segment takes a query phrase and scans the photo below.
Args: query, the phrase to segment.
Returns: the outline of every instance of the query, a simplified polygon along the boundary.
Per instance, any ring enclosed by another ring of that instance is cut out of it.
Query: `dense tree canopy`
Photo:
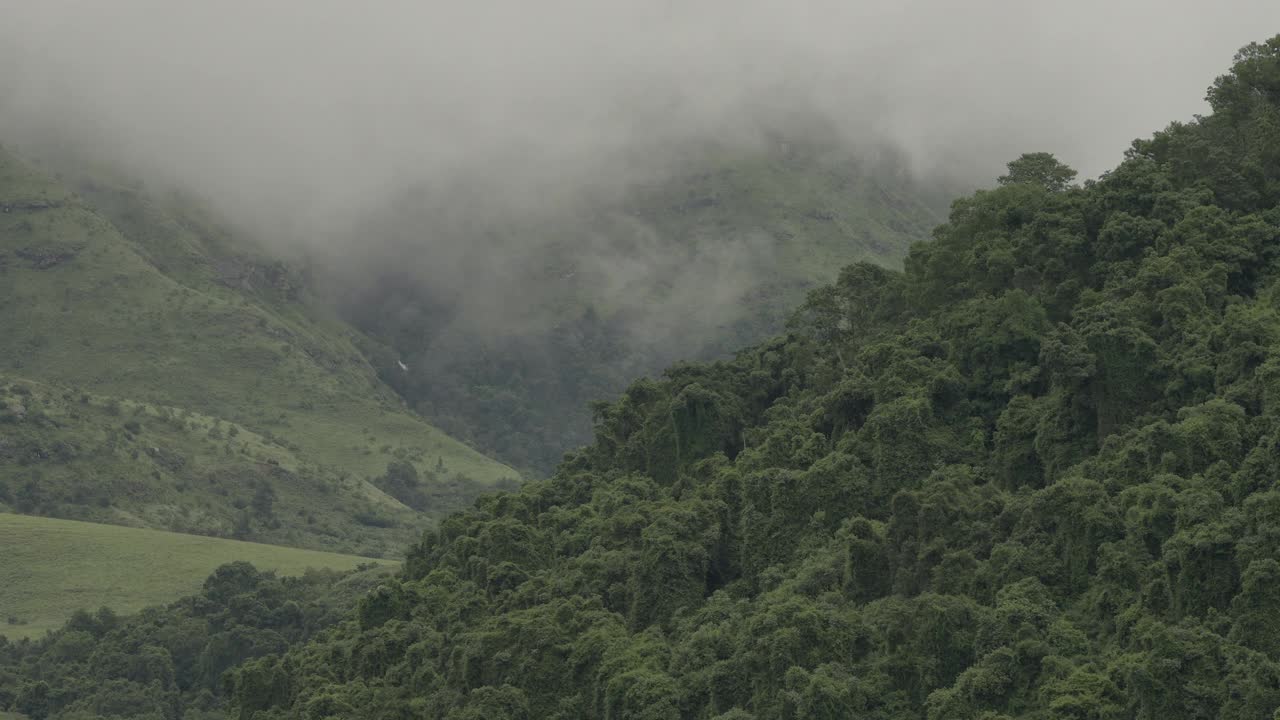
[[[1058,165],[1012,163],[1008,182],[955,202],[948,224],[913,249],[901,274],[863,263],[849,267],[796,312],[788,334],[719,363],[678,365],[659,380],[639,380],[615,403],[598,406],[595,444],[567,458],[553,478],[485,499],[425,535],[400,574],[363,598],[349,619],[307,643],[243,663],[225,676],[237,719],[346,718],[709,720],[788,718],[1121,720],[1271,720],[1280,706],[1280,485],[1280,43],[1280,37],[1245,49],[1209,93],[1214,113],[1137,142],[1117,169],[1078,188]]]
[[[1280,39],[1246,48],[1209,93],[1214,113],[1136,142],[1121,165],[1097,181],[1071,188],[1074,173],[1047,154],[1022,156],[997,188],[955,201],[949,222],[911,252],[903,273],[855,264],[796,313],[790,333],[720,364],[675,366],[659,381],[639,381],[616,403],[598,407],[595,445],[567,459],[553,479],[483,501],[422,540],[399,577],[362,601],[356,617],[319,643],[250,663],[233,673],[238,717],[657,718],[1220,718],[1269,720],[1280,705],[1280,618],[1275,611],[1280,501],[1275,472],[1280,439]]]

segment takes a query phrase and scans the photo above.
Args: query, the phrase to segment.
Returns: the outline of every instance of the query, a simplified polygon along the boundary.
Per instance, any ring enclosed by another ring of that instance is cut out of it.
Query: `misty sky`
[[[828,0],[499,0],[339,2],[335,0],[0,0],[0,142],[21,144],[41,137],[84,142],[136,170],[189,183],[231,205],[317,218],[358,209],[406,181],[500,178],[514,187],[591,182],[663,147],[705,136],[750,138],[761,124],[783,128],[790,117],[822,118],[854,147],[887,138],[904,145],[922,170],[944,162],[962,162],[989,179],[1017,152],[1049,149],[1090,176],[1113,165],[1131,139],[1203,110],[1204,90],[1241,45],[1280,32],[1280,3],[1272,0],[1100,0],[836,1]]]

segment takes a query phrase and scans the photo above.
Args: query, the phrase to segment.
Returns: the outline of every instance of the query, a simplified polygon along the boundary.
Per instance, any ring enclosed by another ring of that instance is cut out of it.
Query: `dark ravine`
[[[940,194],[954,183],[912,177],[904,158],[871,160],[832,147],[775,141],[767,149],[735,148],[691,153],[688,165],[615,197],[596,199],[535,222],[524,216],[473,221],[457,238],[436,228],[449,203],[413,218],[382,219],[386,225],[425,228],[387,250],[385,262],[350,272],[361,279],[340,303],[348,320],[380,341],[366,349],[383,379],[432,422],[534,477],[546,477],[567,451],[591,442],[591,403],[617,396],[633,378],[656,374],[675,361],[719,359],[783,330],[787,315],[810,290],[833,279],[839,268],[859,259],[897,268],[911,243],[924,239],[945,214]]]

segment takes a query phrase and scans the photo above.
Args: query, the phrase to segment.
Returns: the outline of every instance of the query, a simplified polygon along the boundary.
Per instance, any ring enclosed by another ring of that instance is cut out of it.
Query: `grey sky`
[[[467,177],[523,188],[537,184],[574,188],[688,137],[750,137],[760,122],[778,124],[793,114],[825,118],[854,146],[889,137],[909,150],[920,169],[955,161],[990,179],[1011,156],[1025,150],[1053,150],[1088,176],[1112,166],[1131,139],[1203,110],[1203,91],[1240,45],[1280,32],[1280,3],[1269,0],[1074,0],[875,0],[849,3],[830,0],[470,0],[346,0],[0,0],[0,142],[18,142],[56,130],[152,175],[182,180],[245,212],[278,212],[323,223],[331,213],[352,211],[410,180],[432,182]]]

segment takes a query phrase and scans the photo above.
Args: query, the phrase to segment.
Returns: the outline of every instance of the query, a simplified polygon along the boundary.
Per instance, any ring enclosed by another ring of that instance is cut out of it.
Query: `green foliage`
[[[900,273],[861,263],[848,268],[797,311],[787,334],[712,364],[682,364],[632,385],[616,403],[596,405],[595,444],[566,457],[552,478],[483,498],[424,534],[397,575],[367,592],[343,622],[310,639],[245,623],[240,632],[206,640],[191,671],[165,662],[162,642],[137,642],[128,658],[100,656],[94,628],[119,619],[80,617],[33,652],[21,647],[0,670],[18,681],[5,703],[36,715],[106,712],[121,705],[176,718],[159,694],[185,676],[206,682],[221,669],[232,717],[633,719],[868,718],[875,720],[1121,720],[1273,720],[1280,708],[1280,663],[1273,588],[1280,575],[1280,449],[1280,215],[1275,130],[1280,112],[1280,38],[1247,48],[1209,94],[1215,114],[1139,141],[1117,169],[1079,188],[1057,166],[1014,164],[1011,182],[957,201],[933,242],[914,245]],[[92,695],[62,697],[57,672],[86,658],[97,682]],[[245,577],[236,569],[222,572],[205,599],[238,608]],[[409,469],[393,464],[383,478],[388,487],[412,487]]]
[[[1034,184],[1051,192],[1060,192],[1068,188],[1077,175],[1077,172],[1059,161],[1050,153],[1039,152],[1025,154],[1008,164],[1008,174],[997,179],[1000,185],[1022,183]]]
[[[340,621],[361,594],[386,573],[384,568],[355,571],[313,570],[299,577],[278,577],[242,561],[218,567],[198,593],[164,607],[151,607],[133,618],[121,618],[105,608],[93,614],[79,610],[64,626],[38,641],[0,642],[0,679],[11,680],[0,693],[0,706],[6,705],[33,720],[73,720],[93,718],[199,719],[226,718],[225,670],[303,642]]]
[[[1215,114],[1142,140],[1116,170],[1079,188],[1050,156],[1023,156],[1000,187],[958,201],[934,241],[914,246],[901,274],[862,264],[848,268],[796,313],[789,333],[714,364],[685,364],[631,386],[616,403],[596,406],[596,443],[567,457],[553,478],[483,500],[422,537],[399,576],[364,598],[353,621],[306,646],[235,669],[230,676],[240,716],[430,717],[659,718],[1199,719],[1270,720],[1280,705],[1280,649],[1273,598],[1280,552],[1276,381],[1280,358],[1280,220],[1271,129],[1280,109],[1280,42],[1250,47],[1211,94]]]

